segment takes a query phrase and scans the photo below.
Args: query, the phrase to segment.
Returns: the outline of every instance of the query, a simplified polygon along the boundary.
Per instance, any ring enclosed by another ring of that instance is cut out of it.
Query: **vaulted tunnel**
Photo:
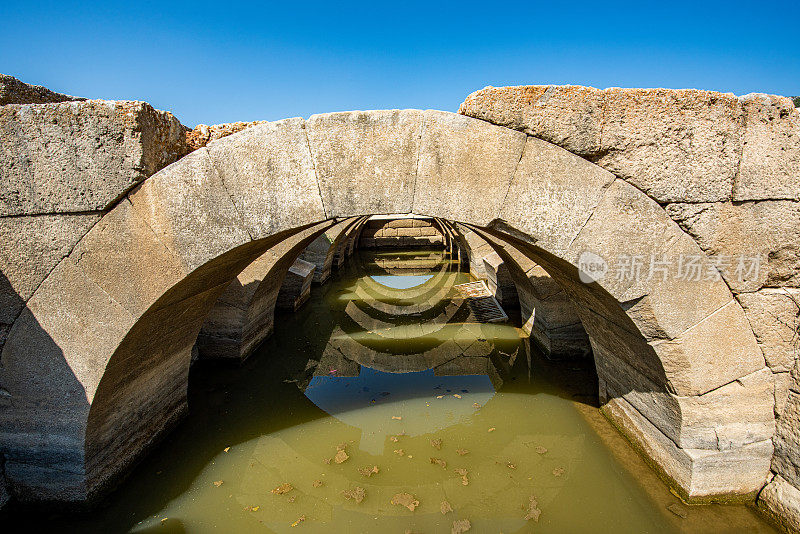
[[[164,434],[185,413],[188,373],[196,341],[200,358],[228,355],[243,359],[270,331],[283,280],[298,258],[313,265],[322,282],[333,264],[352,251],[369,215],[412,214],[434,218],[461,261],[471,262],[469,240],[481,239],[505,264],[507,280],[494,273],[502,299],[517,299],[528,328],[551,353],[587,355],[591,344],[604,410],[687,498],[748,497],[764,485],[769,469],[774,429],[772,378],[740,307],[719,278],[686,281],[658,276],[585,276],[586,253],[613,266],[624,259],[692,255],[706,270],[715,268],[695,242],[666,215],[664,209],[630,184],[554,145],[488,123],[438,111],[394,110],[329,114],[259,125],[202,148],[147,179],[103,217],[43,282],[12,329],[3,350],[0,382],[18,402],[2,412],[6,474],[18,498],[83,501],[98,493]],[[567,317],[534,317],[552,298],[570,302]],[[312,247],[321,238],[328,242],[328,249]],[[516,297],[504,294],[511,279]],[[553,323],[563,327],[555,337]]]

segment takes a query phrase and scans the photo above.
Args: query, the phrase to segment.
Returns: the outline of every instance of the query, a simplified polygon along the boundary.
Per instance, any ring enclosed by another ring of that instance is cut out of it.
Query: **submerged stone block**
[[[726,502],[738,500],[751,501],[766,482],[774,444],[769,439],[726,450],[686,449],[680,448],[623,398],[610,398],[603,407],[603,412],[650,461],[656,467],[667,477],[684,499],[697,502],[719,501]]]

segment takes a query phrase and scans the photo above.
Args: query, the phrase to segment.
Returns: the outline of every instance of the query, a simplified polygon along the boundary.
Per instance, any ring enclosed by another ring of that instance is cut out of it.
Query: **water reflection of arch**
[[[452,261],[442,265],[436,273],[428,280],[416,287],[403,290],[394,289],[379,283],[368,276],[361,276],[352,289],[352,294],[369,308],[388,318],[427,315],[430,319],[442,313],[440,308],[458,280],[460,272],[460,264],[458,270],[454,270]]]
[[[370,269],[361,264],[353,266],[351,271],[362,275],[347,294],[346,304],[341,308],[334,307],[332,317],[336,322],[316,370],[316,375],[324,375],[334,370],[337,376],[357,376],[362,365],[377,370],[390,373],[413,372],[434,369],[444,373],[447,369],[468,366],[471,374],[485,374],[498,386],[502,383],[496,369],[497,365],[507,366],[507,362],[501,362],[493,343],[487,340],[494,338],[496,333],[482,329],[498,327],[469,323],[471,312],[462,300],[452,300],[452,287],[465,273],[460,273],[460,263],[448,259],[436,271],[436,275],[418,286],[402,290],[380,284],[369,277]],[[425,305],[431,313],[423,320],[416,316],[412,320],[407,311],[421,309],[418,301],[426,298]],[[407,305],[388,304],[377,298],[407,303]]]
[[[464,337],[459,340],[451,339],[441,339],[439,343],[426,351],[405,353],[378,350],[367,345],[349,335],[337,327],[333,331],[320,360],[314,367],[314,376],[359,376],[361,366],[388,373],[406,373],[417,372],[433,369],[437,375],[446,376],[458,374],[487,374],[497,390],[503,383],[500,371],[508,369],[509,365],[508,359],[499,353],[493,343],[479,335],[471,336],[471,341]],[[455,372],[460,368],[464,372]]]
[[[397,326],[395,323],[384,321],[362,310],[353,300],[346,305],[344,312],[351,320],[363,330],[388,339],[398,339],[392,335],[392,329]],[[461,304],[451,303],[445,306],[444,310],[435,317],[417,325],[421,330],[423,336],[435,334],[455,320],[467,318],[470,312],[469,308],[462,302]]]

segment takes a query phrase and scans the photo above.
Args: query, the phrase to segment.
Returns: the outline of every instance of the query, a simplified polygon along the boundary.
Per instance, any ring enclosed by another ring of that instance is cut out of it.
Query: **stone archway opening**
[[[695,242],[641,191],[594,165],[549,143],[473,119],[436,111],[394,110],[330,114],[258,125],[202,148],[147,179],[104,215],[41,285],[12,329],[3,351],[2,385],[20,402],[5,413],[8,432],[3,438],[7,475],[19,498],[83,501],[97,494],[177,422],[185,411],[188,370],[197,336],[209,342],[205,354],[234,354],[240,359],[265,336],[286,275],[300,258],[322,279],[327,266],[342,258],[367,216],[408,212],[446,222],[453,243],[469,232],[482,239],[507,266],[528,325],[544,345],[586,353],[588,340],[598,369],[601,399],[608,414],[688,499],[749,498],[763,486],[769,469],[774,421],[771,377],[741,309],[722,280],[709,279],[693,283],[660,277],[597,277],[588,283],[581,278],[581,254],[590,253],[609,262],[621,258],[696,255],[705,269],[709,263]],[[586,337],[567,318],[560,338],[552,330],[554,318],[537,325],[534,310],[562,298],[571,301]],[[563,297],[525,295],[523,288],[539,270],[547,274]],[[229,301],[213,312],[229,288],[256,305],[246,311]],[[252,270],[267,253],[277,276],[266,274],[258,284]],[[334,254],[300,256],[323,236]],[[292,307],[302,296],[310,268],[299,263],[300,293],[295,299],[283,294]],[[243,327],[239,335],[225,336],[232,318]],[[505,300],[501,277],[493,280]]]

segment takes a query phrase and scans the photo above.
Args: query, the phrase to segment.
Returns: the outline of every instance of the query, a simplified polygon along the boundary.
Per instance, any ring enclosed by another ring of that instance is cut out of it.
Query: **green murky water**
[[[8,524],[80,532],[338,532],[423,533],[451,532],[454,521],[469,520],[472,532],[774,532],[752,509],[742,506],[684,506],[598,413],[592,366],[545,361],[512,324],[480,324],[452,286],[471,281],[469,274],[442,253],[409,251],[372,254],[360,252],[323,287],[316,287],[309,303],[297,313],[277,316],[275,334],[240,368],[196,364],[190,376],[190,416],[120,487],[89,515],[51,515],[21,510],[11,511]]]

